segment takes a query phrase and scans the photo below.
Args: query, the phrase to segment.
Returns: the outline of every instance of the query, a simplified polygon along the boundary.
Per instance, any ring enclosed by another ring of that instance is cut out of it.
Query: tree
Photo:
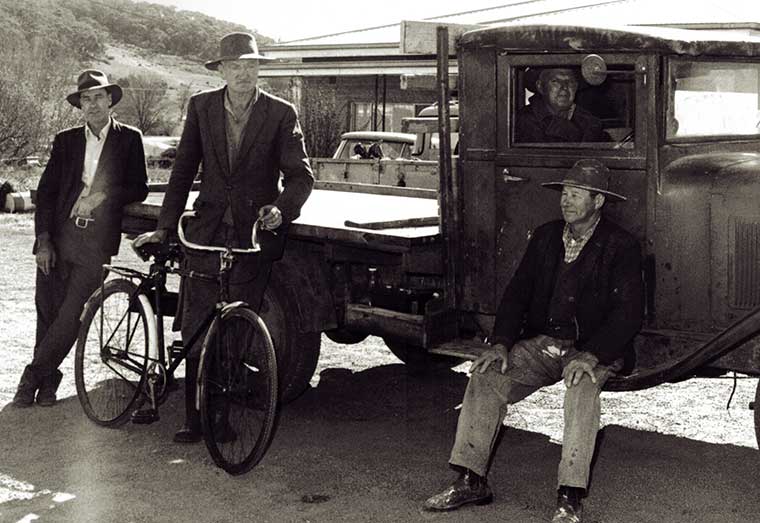
[[[301,122],[308,153],[314,157],[331,157],[339,142],[344,112],[339,106],[334,89],[314,82],[302,90],[301,107]]]
[[[169,103],[167,99],[168,84],[157,74],[147,73],[126,76],[117,83],[123,88],[124,96],[117,109],[120,119],[139,128],[146,135],[158,133],[159,129],[164,130],[171,118],[169,112]]]
[[[31,46],[20,38],[4,42],[4,56],[0,64],[0,156],[23,156],[46,150],[56,132],[79,121],[81,115],[64,100],[73,86],[72,78],[78,66],[68,53],[44,39],[34,38]]]

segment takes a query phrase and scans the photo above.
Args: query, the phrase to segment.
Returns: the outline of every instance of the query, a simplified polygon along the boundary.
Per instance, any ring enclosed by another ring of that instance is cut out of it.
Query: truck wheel
[[[754,403],[754,422],[756,437],[756,441],[758,445],[758,448],[760,448],[760,378],[758,378],[758,384],[756,390],[755,398]]]
[[[393,338],[384,337],[383,340],[392,353],[403,362],[406,364],[409,373],[414,374],[421,374],[436,368],[450,368],[455,366],[463,361],[458,358],[428,353],[423,349]]]
[[[329,330],[324,332],[327,337],[333,342],[341,344],[355,344],[363,341],[369,336],[367,334],[340,328]]]
[[[279,285],[273,277],[265,294],[261,308],[261,315],[272,337],[277,357],[281,402],[286,403],[294,400],[306,390],[315,371],[320,352],[321,336],[319,332],[300,332],[297,323],[298,315],[295,296],[283,285]]]

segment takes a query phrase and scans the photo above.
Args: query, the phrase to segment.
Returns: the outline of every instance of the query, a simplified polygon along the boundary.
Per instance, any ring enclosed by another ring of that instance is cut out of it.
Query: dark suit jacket
[[[526,107],[521,108],[517,113],[516,118],[515,141],[529,143],[586,142],[607,142],[611,138],[603,131],[601,120],[577,104],[570,120],[552,114],[547,107],[543,97],[539,94],[534,94]]]
[[[124,204],[144,200],[148,193],[146,169],[141,131],[111,119],[111,127],[103,147],[93,182],[92,191],[102,190],[107,195],[102,204],[93,211],[94,222],[90,223],[87,229],[94,246],[107,256],[117,254],[121,237],[121,224]],[[35,219],[35,236],[48,232],[54,244],[84,186],[82,180],[86,143],[84,125],[59,132],[54,139],[50,158],[40,180],[37,191]]]
[[[314,181],[295,109],[290,103],[260,90],[259,97],[251,111],[235,165],[229,165],[225,123],[226,113],[224,107],[225,88],[195,94],[189,101],[186,121],[179,145],[175,163],[163,203],[158,225],[159,229],[175,230],[180,215],[185,208],[188,194],[202,161],[203,169],[199,195],[194,206],[198,213],[197,218],[187,229],[188,238],[200,244],[218,243],[221,239],[214,237],[230,205],[237,235],[243,247],[249,247],[251,230],[260,207],[267,204],[277,205],[283,216],[283,232],[291,222],[299,216],[301,207],[310,194]],[[266,238],[282,240],[284,233],[277,236],[261,235]],[[278,186],[281,171],[283,175],[283,191]]]
[[[626,357],[627,367],[632,363],[631,341],[641,326],[643,318],[643,282],[641,274],[640,244],[632,235],[603,217],[577,260],[580,272],[577,290],[575,315],[579,331],[576,348],[594,354],[602,364],[609,364],[622,357]],[[490,343],[504,343],[509,348],[519,339],[546,333],[549,307],[554,289],[558,268],[564,257],[564,246],[562,240],[564,221],[559,220],[547,223],[536,229],[518,268],[505,290],[498,309]]]

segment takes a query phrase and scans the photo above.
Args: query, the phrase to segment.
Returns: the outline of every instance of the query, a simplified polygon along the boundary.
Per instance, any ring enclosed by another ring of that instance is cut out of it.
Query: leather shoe
[[[561,486],[558,492],[557,508],[552,519],[552,523],[581,523],[582,519],[582,507],[580,502],[581,492],[582,488]]]
[[[457,509],[462,506],[467,504],[484,505],[490,503],[493,499],[493,494],[485,479],[469,469],[465,469],[454,483],[440,493],[433,496],[426,500],[423,506],[423,510],[428,511],[448,511]]]
[[[37,392],[36,401],[39,406],[48,407],[53,406],[57,401],[56,393],[62,379],[62,374],[59,370],[55,370],[51,375],[44,377],[41,381],[39,388]]]
[[[15,394],[12,403],[13,407],[18,408],[27,408],[34,405],[35,395],[40,386],[41,381],[31,366],[27,365],[24,370],[21,377]]]
[[[174,434],[173,441],[176,443],[195,443],[200,442],[202,438],[202,434],[199,428],[185,425],[179,430]]]

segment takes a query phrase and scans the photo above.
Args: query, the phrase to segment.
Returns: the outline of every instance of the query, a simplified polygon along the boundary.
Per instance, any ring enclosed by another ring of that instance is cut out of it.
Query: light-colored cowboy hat
[[[611,201],[627,201],[626,197],[617,193],[610,191],[609,188],[611,177],[611,173],[607,167],[599,161],[594,159],[584,159],[576,162],[570,169],[565,177],[562,181],[548,182],[542,183],[542,186],[552,189],[561,191],[564,186],[574,187],[603,194]]]
[[[229,60],[253,59],[258,60],[272,60],[273,58],[260,54],[257,45],[255,38],[252,34],[239,32],[235,32],[225,35],[220,42],[218,58],[205,63],[205,67],[210,70],[216,71],[219,65],[222,61]]]
[[[106,75],[102,71],[96,70],[85,70],[79,76],[77,82],[77,91],[70,94],[65,98],[73,106],[81,109],[80,98],[81,93],[88,91],[104,88],[107,92],[111,94],[111,107],[117,104],[122,97],[123,92],[120,86],[114,83],[109,83]]]

